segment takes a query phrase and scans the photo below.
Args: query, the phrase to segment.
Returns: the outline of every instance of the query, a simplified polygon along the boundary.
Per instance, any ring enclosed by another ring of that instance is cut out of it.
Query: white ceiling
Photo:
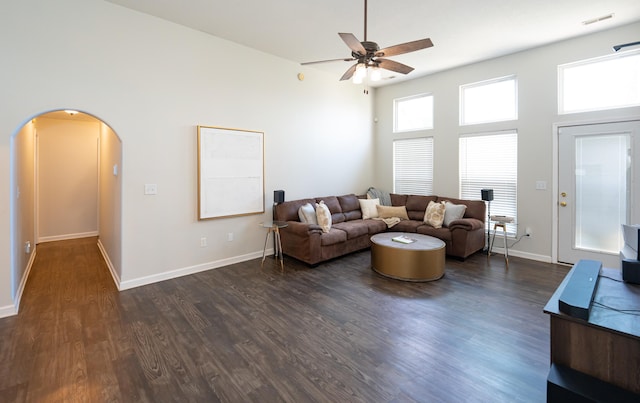
[[[368,40],[376,42],[382,48],[427,37],[432,39],[434,47],[390,59],[413,66],[416,70],[406,76],[389,72],[381,84],[388,84],[512,53],[581,35],[640,21],[640,5],[636,0],[395,0],[368,0]],[[113,3],[208,33],[297,63],[346,57],[350,57],[350,51],[338,36],[338,32],[353,33],[360,41],[364,41],[364,0],[105,0]],[[301,71],[311,68],[329,71],[339,79],[352,63],[338,61],[316,65],[301,67]],[[612,18],[588,25],[583,22],[614,13]],[[629,41],[640,40],[640,32],[637,37]]]

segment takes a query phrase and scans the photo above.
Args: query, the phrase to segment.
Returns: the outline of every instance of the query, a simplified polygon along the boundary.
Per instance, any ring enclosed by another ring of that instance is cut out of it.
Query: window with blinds
[[[433,191],[433,137],[422,137],[420,138],[402,139],[394,140],[393,145],[393,188],[394,193],[402,194],[431,195]]]
[[[514,223],[506,225],[508,234],[515,235],[517,231],[517,132],[513,131],[461,136],[459,140],[460,199],[481,199],[481,188],[493,189],[494,199],[490,205],[490,215],[501,215],[514,217]]]

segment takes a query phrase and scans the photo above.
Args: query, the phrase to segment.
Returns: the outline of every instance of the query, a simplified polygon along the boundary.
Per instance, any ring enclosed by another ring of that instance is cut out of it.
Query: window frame
[[[393,99],[393,133],[402,133],[418,131],[423,130],[430,130],[434,128],[434,115],[435,99],[433,93],[423,93],[405,97]],[[398,107],[400,103],[422,98],[431,98],[431,102],[430,121],[426,126],[420,127],[415,127],[407,129],[398,130],[398,120],[399,118]]]
[[[567,110],[565,103],[566,96],[565,91],[565,72],[567,69],[593,65],[601,63],[605,63],[628,57],[636,57],[640,58],[640,49],[638,49],[587,59],[563,64],[557,66],[557,94],[558,100],[557,111],[559,115],[565,115],[569,114],[602,111],[634,107],[640,106],[640,101],[633,104],[606,106],[590,107],[582,109],[577,109]]]
[[[519,82],[516,74],[504,76],[490,79],[471,83],[465,84],[459,86],[459,126],[466,126],[499,122],[513,121],[518,120],[519,113],[518,92]],[[501,83],[508,81],[514,81],[513,101],[514,115],[505,118],[495,119],[490,119],[475,121],[467,121],[466,116],[466,112],[468,108],[465,107],[465,91],[469,89],[473,89]]]

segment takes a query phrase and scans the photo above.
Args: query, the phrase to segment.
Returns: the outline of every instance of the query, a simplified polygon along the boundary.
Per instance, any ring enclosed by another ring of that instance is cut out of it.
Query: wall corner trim
[[[109,257],[109,256],[105,248],[100,239],[97,240],[97,245],[110,272],[116,288],[120,291],[122,290],[121,285],[121,281],[113,264]]]

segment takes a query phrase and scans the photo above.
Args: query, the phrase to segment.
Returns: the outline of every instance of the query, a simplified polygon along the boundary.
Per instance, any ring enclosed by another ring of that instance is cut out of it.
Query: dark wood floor
[[[549,360],[549,326],[542,308],[569,268],[512,257],[507,271],[502,256],[475,255],[463,262],[448,259],[445,278],[432,283],[409,283],[384,278],[371,271],[369,251],[354,254],[311,269],[291,259],[285,259],[285,275],[280,274],[271,258],[261,271],[259,259],[118,293],[93,239],[40,244],[18,315],[0,320],[0,401],[5,402],[232,402],[249,401],[272,402],[491,402],[544,401]]]

